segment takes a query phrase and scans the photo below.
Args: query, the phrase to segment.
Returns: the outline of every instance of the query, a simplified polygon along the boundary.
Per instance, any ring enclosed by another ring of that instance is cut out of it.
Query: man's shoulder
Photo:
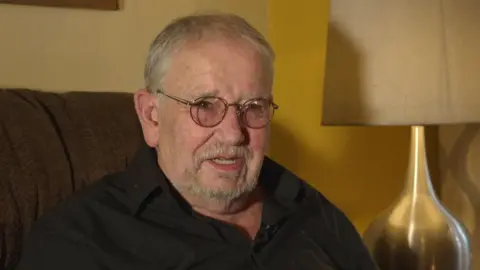
[[[317,188],[304,179],[300,177],[291,170],[273,159],[269,157],[266,157],[261,172],[261,176],[267,179],[268,182],[273,181],[275,189],[278,195],[291,198],[302,202],[302,205],[315,206],[314,208],[319,211],[323,211],[324,208],[330,208],[336,211],[343,212],[335,205]]]
[[[346,269],[357,269],[353,264],[359,265],[358,269],[375,269],[374,264],[366,248],[360,235],[352,222],[342,210],[329,199],[318,189],[285,167],[270,159],[267,159],[264,167],[270,171],[269,175],[283,182],[279,187],[295,192],[298,203],[294,216],[301,221],[294,231],[299,231],[307,237],[322,247],[337,263],[342,265]],[[283,192],[283,194],[288,194],[288,190]]]
[[[40,216],[33,226],[32,230],[39,229],[64,230],[76,230],[85,234],[93,233],[97,220],[107,218],[113,215],[127,215],[128,209],[126,203],[128,199],[125,188],[125,180],[124,172],[115,172],[104,176],[80,190],[48,209]]]
[[[99,251],[95,240],[100,238],[107,234],[111,224],[116,221],[115,217],[122,216],[127,217],[127,208],[124,204],[125,192],[122,182],[124,178],[121,172],[107,175],[93,183],[76,192],[66,199],[59,202],[54,206],[46,210],[35,222],[26,237],[23,244],[21,259],[18,265],[18,269],[41,269],[45,268],[58,269],[99,269],[91,254]]]
[[[273,177],[273,179],[279,182],[277,188],[282,196],[286,194],[290,195],[294,194],[299,206],[297,211],[302,211],[310,218],[321,219],[325,224],[327,229],[333,233],[338,234],[338,229],[339,222],[345,223],[349,230],[355,230],[352,223],[345,213],[317,188],[315,187],[306,180],[300,177],[292,171],[279,163],[269,158],[266,160],[265,167],[269,172],[269,176]]]

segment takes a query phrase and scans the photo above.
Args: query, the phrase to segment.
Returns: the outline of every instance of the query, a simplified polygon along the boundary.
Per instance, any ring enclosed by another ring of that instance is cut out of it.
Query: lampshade
[[[480,0],[331,0],[325,69],[322,125],[414,125],[468,123],[480,122]]]

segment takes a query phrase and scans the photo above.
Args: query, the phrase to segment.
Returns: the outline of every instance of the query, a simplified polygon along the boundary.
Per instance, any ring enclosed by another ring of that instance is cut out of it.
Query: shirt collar
[[[277,222],[291,211],[300,202],[303,197],[303,192],[302,183],[297,177],[284,167],[265,156],[259,177],[260,184],[264,188],[266,195],[262,220],[268,224],[272,224]],[[131,163],[126,170],[127,179],[126,184],[126,192],[130,199],[129,207],[132,214],[136,214],[151,197],[162,193],[170,195],[174,192],[167,178],[158,165],[156,150],[144,144],[138,151]],[[174,200],[179,200],[178,196],[169,196]],[[181,202],[177,202],[179,206],[183,206]]]
[[[266,193],[266,197],[264,203],[262,215],[262,221],[267,224],[271,225],[277,223],[295,209],[298,204],[302,201],[304,194],[301,181],[297,177],[284,167],[279,164],[268,157],[265,157],[259,177],[259,183],[263,186]]]

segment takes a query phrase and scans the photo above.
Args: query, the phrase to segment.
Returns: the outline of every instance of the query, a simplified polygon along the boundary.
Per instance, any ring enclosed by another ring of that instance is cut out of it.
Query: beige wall
[[[143,64],[149,44],[160,29],[170,20],[176,16],[196,11],[213,10],[231,11],[242,15],[266,35],[267,23],[267,0],[178,0],[172,1],[150,0],[123,0],[123,9],[119,11],[101,11],[10,5],[0,4],[0,87],[24,87],[42,89],[52,91],[80,90],[97,91],[133,91],[143,86]]]
[[[480,125],[452,125],[441,127],[439,131],[440,149],[440,168],[442,172],[442,188],[441,197],[445,204],[453,213],[457,217],[465,224],[471,234],[471,241],[474,260],[472,269],[480,269]]]
[[[282,108],[276,114],[270,155],[320,190],[349,216],[361,232],[379,212],[388,206],[401,190],[408,157],[408,128],[321,127],[320,123],[324,60],[328,14],[328,0],[300,0],[293,4],[289,1],[275,0],[122,0],[124,7],[121,11],[100,11],[24,6],[0,5],[0,87],[23,87],[55,91],[85,90],[90,91],[134,91],[143,85],[143,65],[148,46],[155,35],[169,20],[180,15],[199,10],[221,10],[239,13],[270,38],[278,56],[276,65],[275,96]]]

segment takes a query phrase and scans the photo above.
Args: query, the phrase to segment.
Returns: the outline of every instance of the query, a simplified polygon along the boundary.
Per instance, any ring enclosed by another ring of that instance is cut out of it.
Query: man
[[[135,93],[134,102],[146,144],[126,171],[107,176],[96,184],[77,194],[41,218],[32,230],[26,243],[19,269],[81,270],[112,269],[277,269],[374,269],[374,265],[358,234],[348,219],[318,192],[278,164],[264,156],[269,142],[269,123],[278,106],[274,103],[272,92],[274,54],[270,46],[259,33],[240,17],[226,14],[188,16],[175,20],[160,33],[151,46],[145,69],[146,88]]]

